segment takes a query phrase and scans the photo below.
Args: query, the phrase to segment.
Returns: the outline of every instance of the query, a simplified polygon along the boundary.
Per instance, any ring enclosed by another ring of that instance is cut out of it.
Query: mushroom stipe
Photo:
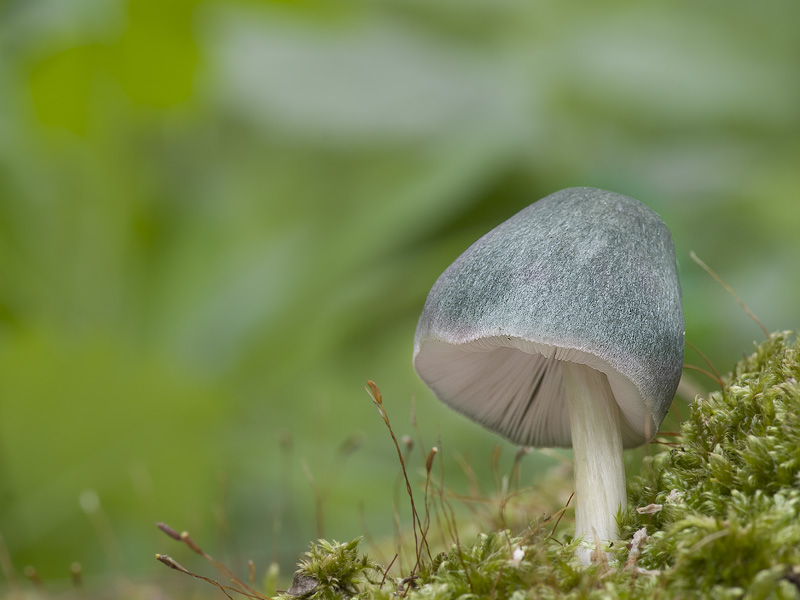
[[[586,563],[596,543],[618,539],[616,513],[626,505],[622,449],[649,442],[666,415],[679,382],[683,360],[684,325],[673,241],[667,228],[657,214],[633,198],[593,188],[569,188],[535,202],[480,238],[450,265],[432,286],[418,324],[414,344],[414,367],[441,402],[521,446],[573,447],[576,497],[576,535],[587,543],[578,556]]]

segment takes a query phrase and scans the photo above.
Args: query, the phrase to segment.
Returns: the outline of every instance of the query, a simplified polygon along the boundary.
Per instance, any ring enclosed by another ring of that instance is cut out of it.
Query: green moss
[[[695,402],[672,447],[646,460],[641,473],[628,479],[629,505],[620,515],[623,542],[614,544],[615,561],[583,567],[574,558],[574,543],[554,538],[541,520],[519,534],[498,531],[479,535],[475,543],[453,546],[448,553],[429,559],[414,579],[382,576],[383,569],[357,550],[358,541],[343,545],[318,542],[300,565],[298,576],[314,577],[315,586],[304,595],[315,600],[356,596],[386,600],[399,595],[418,600],[573,598],[696,598],[733,599],[800,598],[800,464],[800,345],[787,333],[779,333],[760,345],[754,354],[737,364],[722,390]]]
[[[650,458],[642,474],[629,482],[629,505],[622,518],[623,532],[628,535],[645,526],[650,536],[637,563],[645,568],[663,570],[662,581],[668,588],[688,592],[713,590],[722,597],[740,597],[742,589],[757,598],[756,589],[789,589],[781,582],[791,566],[800,564],[800,346],[786,333],[773,335],[751,356],[738,363],[724,389],[694,403],[674,448]],[[663,505],[663,509],[652,515],[639,515],[635,508],[651,504]]]
[[[361,590],[367,589],[364,584],[376,586],[383,571],[380,565],[358,552],[360,537],[348,543],[341,543],[322,540],[311,544],[311,548],[300,562],[292,586],[283,597],[303,597],[312,600],[335,600],[354,597],[367,597],[368,593]],[[378,574],[377,580],[372,576]]]

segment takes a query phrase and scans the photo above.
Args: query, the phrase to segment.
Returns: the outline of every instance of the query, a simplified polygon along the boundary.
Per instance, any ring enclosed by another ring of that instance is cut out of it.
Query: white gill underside
[[[565,391],[562,381],[562,365],[574,362],[585,364],[606,374],[624,416],[621,422],[623,442],[626,447],[639,445],[652,429],[652,421],[633,384],[603,361],[585,352],[526,341],[512,337],[499,336],[457,345],[431,340],[425,342],[415,364],[417,370],[440,399],[458,411],[520,445],[542,447],[569,447],[571,443],[570,425]]]
[[[583,537],[589,548],[578,553],[582,560],[587,563],[595,540],[602,542],[618,539],[619,533],[615,515],[626,503],[626,493],[619,411],[605,374],[580,364],[572,363],[561,363],[562,377],[568,401],[573,450],[575,481],[575,537]]]

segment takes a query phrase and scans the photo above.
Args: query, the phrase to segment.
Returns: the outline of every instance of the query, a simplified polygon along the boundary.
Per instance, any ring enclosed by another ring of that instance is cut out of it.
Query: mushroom
[[[640,445],[652,439],[667,412],[679,382],[683,362],[684,326],[674,248],[670,232],[656,213],[631,197],[593,188],[570,188],[555,193],[530,205],[480,238],[450,265],[432,286],[417,326],[413,358],[416,371],[443,403],[520,446],[573,447],[575,494],[575,536],[585,540],[579,556],[587,564],[594,544],[618,539],[617,512],[627,504],[622,449]]]

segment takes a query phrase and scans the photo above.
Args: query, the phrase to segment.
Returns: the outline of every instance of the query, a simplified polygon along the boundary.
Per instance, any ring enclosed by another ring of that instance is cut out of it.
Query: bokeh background
[[[398,435],[409,433],[412,398],[421,435],[430,446],[440,436],[454,487],[464,479],[453,457],[462,456],[485,478],[497,438],[440,407],[413,373],[410,360],[415,321],[434,278],[475,238],[528,204],[560,188],[586,184],[626,193],[656,209],[674,233],[684,293],[687,337],[724,372],[763,335],[728,294],[688,257],[693,249],[726,280],[771,330],[798,328],[800,279],[800,4],[770,0],[655,4],[620,0],[583,6],[526,0],[304,0],[277,2],[202,0],[7,0],[0,4],[0,534],[17,574],[31,563],[47,581],[67,580],[70,562],[80,561],[88,579],[118,573],[148,581],[163,574],[152,553],[175,550],[152,523],[162,520],[190,532],[218,555],[279,562],[285,574],[317,533],[340,539],[392,536],[397,467],[395,450],[363,387],[367,378],[379,382]],[[555,459],[535,452],[524,459],[525,477],[532,480]],[[698,389],[714,385],[691,374]],[[515,450],[504,445],[504,466]],[[689,350],[686,362],[702,362]]]

